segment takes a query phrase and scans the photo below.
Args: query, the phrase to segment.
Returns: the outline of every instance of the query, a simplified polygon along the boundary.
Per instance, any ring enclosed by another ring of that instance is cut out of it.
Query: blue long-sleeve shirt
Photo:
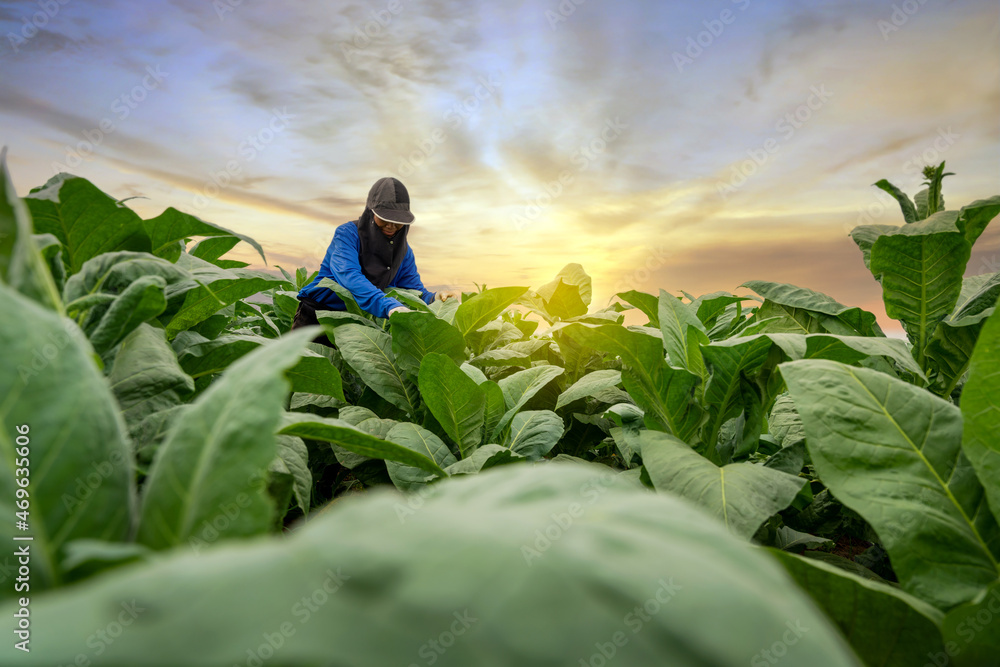
[[[359,307],[375,316],[385,318],[391,309],[404,305],[396,299],[389,297],[364,276],[360,262],[360,239],[355,222],[348,222],[337,227],[332,241],[326,253],[317,276],[311,283],[300,290],[298,294],[299,298],[305,297],[321,303],[335,310],[346,310],[346,304],[331,289],[317,286],[323,278],[330,278],[351,292]],[[425,303],[433,301],[435,294],[424,287],[418,273],[412,248],[408,245],[406,253],[397,272],[388,286],[419,290]]]

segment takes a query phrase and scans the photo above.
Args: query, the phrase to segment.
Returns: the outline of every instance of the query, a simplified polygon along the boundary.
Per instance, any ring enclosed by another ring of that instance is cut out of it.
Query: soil
[[[831,553],[853,561],[856,556],[864,552],[873,545],[870,542],[842,534],[837,540],[834,548]]]

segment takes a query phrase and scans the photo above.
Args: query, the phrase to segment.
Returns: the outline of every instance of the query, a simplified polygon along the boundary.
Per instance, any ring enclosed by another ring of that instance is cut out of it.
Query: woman
[[[412,250],[406,242],[407,230],[415,219],[409,208],[409,193],[400,181],[390,176],[377,180],[369,192],[364,212],[359,219],[338,226],[315,279],[298,293],[299,304],[291,329],[318,324],[315,310],[346,310],[345,302],[328,288],[318,286],[322,278],[330,278],[348,290],[361,308],[377,317],[388,318],[392,313],[411,310],[396,299],[386,296],[384,292],[393,287],[412,289],[420,292],[425,303],[457,297],[454,292],[446,291],[436,293],[428,291],[421,282]],[[333,347],[328,338],[323,334],[313,341]]]

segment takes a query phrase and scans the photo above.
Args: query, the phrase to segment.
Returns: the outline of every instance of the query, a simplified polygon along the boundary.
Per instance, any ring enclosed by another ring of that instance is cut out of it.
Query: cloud
[[[39,99],[11,87],[0,84],[0,99],[4,100],[0,113],[21,118],[32,123],[39,124],[56,130],[70,139],[62,153],[57,157],[58,161],[65,161],[67,152],[75,151],[78,143],[89,141],[83,132],[89,132],[93,136],[102,135],[99,143],[106,147],[112,147],[124,153],[140,154],[149,159],[166,159],[171,154],[159,144],[129,134],[116,128],[109,135],[99,131],[102,118],[88,118],[81,115],[64,109],[47,100]]]
[[[254,208],[258,210],[282,214],[293,214],[325,223],[338,219],[333,213],[283,198],[250,191],[239,187],[230,186],[219,189],[218,193],[209,198]],[[126,173],[135,173],[151,176],[157,181],[171,185],[193,194],[204,192],[208,181],[203,177],[199,178],[181,174],[124,159],[106,157],[105,160]]]

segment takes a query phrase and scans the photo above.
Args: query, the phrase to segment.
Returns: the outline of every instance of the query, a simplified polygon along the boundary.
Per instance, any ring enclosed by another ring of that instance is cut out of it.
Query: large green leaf
[[[116,345],[138,326],[156,317],[166,309],[166,302],[164,291],[166,284],[162,277],[154,275],[147,275],[139,278],[133,282],[110,304],[94,331],[90,335],[90,341],[95,351],[102,354]]]
[[[944,609],[970,599],[998,577],[997,564],[988,544],[995,544],[997,527],[982,501],[982,489],[961,449],[962,418],[957,407],[922,389],[870,369],[855,368],[824,360],[807,360],[782,364],[780,368],[806,430],[808,450],[818,475],[839,501],[862,516],[872,525],[889,554],[893,567],[905,591]]]
[[[693,450],[690,446],[671,435],[646,429],[639,434],[643,464],[656,490],[674,493],[700,506],[723,523],[733,534],[749,540],[768,517],[788,507],[804,484],[806,480],[760,465],[745,463],[734,463],[719,467]]]
[[[265,264],[267,261],[262,248],[254,239],[202,220],[194,216],[169,207],[158,216],[142,223],[150,239],[152,254],[175,262],[181,254],[184,238],[201,236],[210,237],[234,237],[236,241],[243,240],[256,249]],[[220,252],[207,253],[216,256],[205,259],[209,261],[217,259],[233,246],[230,245]]]
[[[977,315],[995,306],[1000,296],[1000,273],[970,276],[963,279],[961,293],[953,311],[945,320],[951,322]]]
[[[414,451],[426,457],[443,469],[455,464],[457,460],[444,442],[435,434],[413,423],[403,422],[394,424],[386,435],[385,439]],[[387,459],[386,466],[390,477],[397,488],[405,491],[418,487],[435,478],[437,474],[418,467],[408,465]]]
[[[506,412],[506,401],[502,390],[498,383],[485,379],[479,384],[485,395],[482,443],[486,444],[490,442]]]
[[[634,290],[618,293],[616,296],[645,314],[649,320],[648,326],[657,328],[660,326],[658,313],[659,305],[659,300],[657,296],[650,294]]]
[[[148,252],[151,247],[141,219],[136,213],[104,193],[87,180],[63,172],[51,178],[45,185],[31,191],[24,200],[31,213],[36,233],[51,233],[63,244],[65,263],[70,274],[77,273],[86,261],[103,253],[122,250]]]
[[[81,330],[72,322],[0,283],[0,311],[5,319],[0,331],[0,457],[0,509],[4,516],[0,533],[11,551],[16,547],[11,535],[31,536],[30,584],[32,593],[59,583],[63,577],[57,568],[66,542],[79,538],[125,540],[129,536],[135,513],[135,495],[131,454],[124,423],[108,384],[94,363],[92,352]],[[15,497],[17,469],[26,469],[29,480],[27,490],[26,530],[15,531]],[[13,577],[0,590],[0,596],[15,595]]]
[[[795,315],[792,311],[799,310],[826,316],[838,320],[841,326],[836,328],[834,322],[824,322],[821,327],[831,333],[846,335],[858,334],[864,336],[883,336],[882,332],[878,325],[874,314],[857,307],[847,307],[825,294],[793,285],[754,280],[744,283],[741,287],[747,287],[763,297],[769,302],[781,307],[790,316]],[[817,331],[795,330],[792,333],[817,333]]]
[[[485,290],[463,301],[455,311],[454,324],[463,335],[467,335],[493,320],[505,309],[516,301],[527,291],[528,287],[503,287]]]
[[[302,438],[325,441],[339,446],[349,451],[369,457],[400,462],[442,476],[447,476],[443,469],[431,458],[411,448],[366,433],[345,421],[300,413],[285,413],[284,424],[278,434],[295,435]]]
[[[599,370],[587,374],[559,395],[555,408],[557,410],[579,399],[593,396],[609,388],[615,387],[621,383],[621,372],[617,370]]]
[[[805,440],[805,431],[791,396],[786,393],[778,396],[775,401],[768,420],[769,432],[784,449]]]
[[[186,292],[179,310],[170,320],[166,327],[168,337],[172,338],[182,331],[199,324],[224,307],[245,298],[275,286],[281,281],[267,274],[243,269],[232,269],[233,278],[220,278],[200,285]]]
[[[970,245],[974,244],[990,222],[1000,213],[1000,194],[984,200],[977,200],[959,210],[956,222],[957,228],[964,234]]]
[[[518,413],[512,418],[509,436],[505,444],[511,451],[530,460],[537,460],[548,454],[562,436],[565,429],[562,419],[554,412],[549,410],[532,410]]]
[[[928,373],[932,378],[931,390],[948,399],[967,372],[974,350],[985,322],[995,311],[992,307],[976,314],[956,320],[946,320],[938,324],[927,347],[925,357]]]
[[[460,365],[465,359],[465,341],[460,331],[445,321],[429,314],[414,312],[400,312],[389,319],[392,341],[392,350],[399,366],[415,375],[419,372],[422,359],[430,352],[444,354]]]
[[[520,409],[546,385],[555,378],[563,373],[563,369],[557,366],[547,365],[539,365],[504,377],[498,383],[503,393],[507,409],[516,411]]]
[[[277,435],[277,458],[271,463],[270,471],[274,474],[280,474],[287,475],[291,480],[292,491],[297,504],[304,514],[308,514],[310,507],[310,500],[312,485],[312,475],[308,465],[308,450],[303,440],[297,437],[285,435]],[[284,508],[278,508],[279,516],[283,514]]]
[[[925,664],[931,656],[943,652],[945,647],[939,627],[944,615],[932,606],[891,586],[864,578],[823,562],[772,549],[770,553],[778,559],[802,588],[806,591],[837,626],[866,664],[890,667],[912,667]]]
[[[359,306],[353,297],[353,294],[346,288],[342,286],[331,278],[324,278],[316,285],[319,287],[324,287],[331,290],[345,303],[346,312],[355,315],[368,319],[371,316]]]
[[[523,460],[509,449],[496,444],[488,444],[479,448],[469,458],[458,461],[448,466],[445,470],[451,475],[475,474],[492,467],[517,462]]]
[[[703,413],[694,400],[694,394],[699,378],[688,371],[670,368],[665,361],[661,340],[617,325],[592,326],[583,324],[572,324],[562,330],[565,334],[582,345],[619,356],[625,366],[622,376],[625,389],[643,410],[648,427],[671,432],[684,441],[691,442],[702,420]]]
[[[543,309],[546,314],[561,319],[567,319],[586,314],[592,298],[592,282],[590,276],[584,271],[582,265],[573,263],[566,266],[559,272],[554,280],[540,287],[535,291],[544,304]]]
[[[0,281],[36,301],[54,310],[60,314],[64,314],[63,307],[55,281],[33,237],[33,224],[26,206],[17,195],[6,165],[6,147],[0,150],[0,233]]]
[[[940,653],[928,657],[941,665],[955,665],[959,667],[1000,667],[1000,634],[997,630],[997,625],[1000,621],[1000,581],[985,591],[972,601],[955,608],[946,615],[942,625],[942,632],[946,641],[947,655]],[[953,656],[953,661],[948,661],[949,656]]]
[[[372,411],[367,408],[356,406],[344,406],[337,411],[337,418],[342,421],[354,426],[359,430],[380,439],[384,439],[388,432],[399,422],[391,419],[381,419]],[[347,450],[334,443],[330,444],[339,463],[350,470],[367,461],[372,460],[370,457]]]
[[[332,396],[342,401],[346,402],[343,391],[341,375],[328,357],[310,350],[306,350],[298,362],[285,374],[291,384],[291,391]]]
[[[970,367],[970,376],[962,391],[961,408],[963,419],[962,447],[984,487],[994,517],[1000,517],[1000,309],[986,321],[974,350]]]
[[[105,293],[116,295],[121,293],[133,282],[141,277],[154,275],[162,277],[171,288],[194,284],[192,274],[184,268],[144,252],[119,251],[100,255],[85,262],[80,271],[69,277],[64,287],[63,298],[67,304],[90,295]]]
[[[695,509],[669,496],[651,494],[594,466],[569,463],[504,467],[430,486],[420,497],[385,491],[342,500],[288,537],[220,547],[200,556],[183,552],[31,600],[32,652],[17,651],[9,638],[0,648],[0,662],[29,666],[71,664],[97,628],[112,627],[123,611],[123,601],[142,609],[132,625],[105,646],[103,664],[164,666],[256,664],[261,653],[284,665],[402,665],[430,663],[481,667],[571,665],[614,650],[615,664],[690,667],[751,664],[764,660],[762,651],[786,638],[784,664],[830,667],[858,666],[844,640],[772,558],[733,538]],[[5,635],[10,638],[15,605],[0,608]],[[553,613],[553,601],[574,613]]]
[[[564,372],[561,367],[549,365],[540,365],[514,373],[501,379],[498,383],[504,397],[507,410],[497,426],[497,434],[508,426],[515,415],[546,385]]]
[[[279,423],[288,385],[282,374],[296,363],[313,331],[302,329],[261,347],[235,363],[186,410],[182,419],[175,422],[166,440],[158,449],[145,484],[138,541],[155,549],[165,549],[188,541],[193,545],[214,540],[217,536],[234,537],[251,535],[267,530],[274,508],[262,485],[258,483],[276,454],[275,430]]]
[[[488,351],[478,355],[469,361],[470,364],[481,368],[507,366],[527,367],[531,365],[530,357],[524,353],[513,350],[501,348]]]
[[[697,376],[705,378],[705,365],[700,346],[709,344],[709,340],[704,326],[698,318],[697,309],[693,304],[685,303],[662,289],[659,296],[658,316],[663,337],[663,345],[672,366],[685,369]]]
[[[446,433],[458,447],[462,458],[468,457],[481,443],[486,396],[484,391],[451,359],[443,354],[429,353],[424,358],[419,370],[418,383],[423,401]]]
[[[261,345],[266,344],[269,339],[251,334],[228,334],[209,340],[194,332],[189,331],[180,333],[173,341],[173,347],[177,352],[179,362],[185,372],[195,378],[221,372],[238,359]]]
[[[418,290],[396,287],[390,289],[385,292],[386,296],[396,299],[412,310],[429,314],[433,314],[428,305],[423,299],[422,292]]]
[[[898,228],[894,225],[864,225],[853,228],[850,235],[861,251],[863,260],[866,267],[870,269],[870,259],[871,249],[877,239],[882,235]]]
[[[923,365],[925,350],[938,323],[947,317],[957,302],[962,286],[962,279],[970,255],[971,245],[964,235],[955,228],[954,218],[958,214],[946,211],[933,214],[927,219],[884,233],[876,240],[871,249],[870,270],[881,284],[887,315],[901,322],[914,346],[914,357]]]
[[[708,408],[709,419],[705,427],[703,439],[707,447],[707,453],[714,461],[717,457],[714,449],[723,424],[728,420],[741,414],[744,409],[741,384],[745,382],[745,377],[753,374],[766,361],[771,346],[768,339],[761,337],[735,339],[704,346],[701,351],[710,377],[702,398]]]
[[[180,366],[174,353],[166,341],[163,330],[143,323],[124,339],[116,355],[108,379],[127,423],[131,426],[136,425],[153,413],[180,405],[195,390],[194,381]]]
[[[884,178],[873,184],[877,187],[888,193],[896,199],[900,206],[905,223],[909,224],[917,221],[918,219],[915,205],[904,192]]]
[[[565,284],[575,286],[578,288],[579,297],[588,308],[592,301],[592,279],[585,271],[581,265],[577,263],[569,263],[556,274],[556,279],[560,280]],[[536,291],[545,298],[547,298],[542,287]]]
[[[238,236],[227,235],[225,236],[212,236],[201,240],[189,250],[190,254],[210,262],[214,263],[239,243],[240,239]]]
[[[436,316],[450,324],[454,323],[455,314],[461,302],[456,297],[444,300],[436,300],[427,306]]]
[[[392,351],[392,342],[390,334],[374,328],[359,324],[346,324],[337,327],[333,332],[336,345],[346,362],[373,391],[387,401],[412,415],[416,413],[419,398],[417,390],[410,378],[396,361]]]
[[[762,333],[715,342],[703,350],[703,354],[710,355],[709,349],[732,347],[744,348],[749,342],[765,338],[778,347],[789,360],[808,359],[826,359],[854,365],[864,360],[875,357],[884,357],[894,362],[902,369],[912,374],[917,378],[924,379],[924,373],[914,359],[906,341],[890,338],[858,336],[844,336],[821,333],[808,334],[778,333]]]

